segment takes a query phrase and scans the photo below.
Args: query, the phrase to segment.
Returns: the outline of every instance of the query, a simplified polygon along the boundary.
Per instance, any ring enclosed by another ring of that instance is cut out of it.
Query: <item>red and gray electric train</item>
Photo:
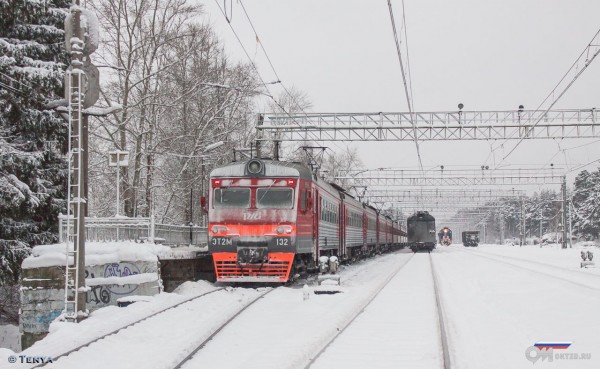
[[[406,234],[390,218],[380,215],[375,209],[356,200],[342,189],[315,176],[307,166],[300,163],[252,159],[244,162],[236,162],[214,169],[210,175],[209,200],[207,204],[209,221],[208,230],[209,250],[212,254],[217,281],[242,282],[285,282],[297,272],[314,270],[321,256],[335,256],[343,262],[404,244]]]

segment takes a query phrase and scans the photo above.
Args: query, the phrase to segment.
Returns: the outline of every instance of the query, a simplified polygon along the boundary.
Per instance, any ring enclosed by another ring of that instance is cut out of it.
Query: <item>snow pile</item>
[[[86,266],[123,262],[124,261],[157,261],[158,255],[169,251],[169,248],[165,246],[147,243],[141,244],[129,241],[122,242],[86,242]],[[65,264],[66,258],[66,246],[63,242],[62,244],[44,245],[34,247],[31,255],[23,261],[22,268],[27,269],[54,266],[61,266]]]
[[[199,281],[195,282],[189,281],[183,283],[174,290],[173,293],[181,295],[198,295],[207,291],[214,289],[214,287],[211,282],[205,281]]]
[[[140,302],[140,301],[144,302],[148,302],[152,301],[152,297],[148,296],[134,295],[130,296],[128,296],[119,298],[118,297],[117,302],[121,303],[124,302]]]
[[[158,254],[160,260],[190,259],[196,258],[199,253],[204,253],[208,252],[208,246],[202,246],[204,247],[196,246],[183,246],[179,247],[167,247],[167,250]]]
[[[143,273],[141,274],[136,274],[125,276],[114,276],[102,278],[101,277],[95,278],[90,278],[86,279],[86,286],[115,285],[123,286],[126,285],[137,285],[145,283],[149,283],[158,281],[158,273]]]

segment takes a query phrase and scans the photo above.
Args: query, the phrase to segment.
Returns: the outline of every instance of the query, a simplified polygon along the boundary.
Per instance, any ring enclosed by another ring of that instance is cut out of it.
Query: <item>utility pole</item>
[[[500,244],[504,244],[505,232],[505,227],[504,214],[501,208],[499,219],[500,217]]]
[[[543,208],[540,208],[540,243],[542,242],[543,234]]]
[[[486,220],[483,224],[483,243],[486,244],[487,242],[487,222]]]
[[[257,128],[257,137],[255,142],[256,148],[256,156],[259,160],[262,156],[261,155],[261,140],[263,136],[263,131]],[[264,121],[264,115],[259,113],[257,116],[257,124],[256,122],[257,127],[262,126]]]
[[[525,222],[524,205],[524,201],[522,196],[521,199],[521,204],[520,202],[521,210],[521,217],[520,242],[520,246],[523,246],[525,243]]]
[[[280,142],[282,141],[276,140],[275,139],[273,150],[274,150],[273,155],[273,160],[275,161],[279,161],[280,159],[279,153],[280,149]]]
[[[562,238],[562,248],[565,249],[567,248],[567,227],[566,206],[567,198],[566,189],[567,185],[566,184],[566,176],[563,176],[562,191],[561,216],[562,214],[562,229],[563,233]]]
[[[200,186],[201,184],[200,192],[200,196],[202,197],[206,197],[205,190],[205,177],[204,179],[205,173],[205,166],[204,159],[202,156],[201,161],[201,181]],[[205,217],[206,215],[204,209],[201,209],[201,221],[202,219],[201,224],[202,226],[206,226]]]
[[[190,246],[193,245],[193,197],[193,183],[190,189],[190,204],[189,202],[190,207],[190,211],[189,230],[189,238]]]
[[[571,216],[572,206],[571,201],[569,201],[567,202],[568,206],[567,210],[568,212],[569,230],[569,247],[572,248],[572,239],[573,235],[572,230],[572,220]]]

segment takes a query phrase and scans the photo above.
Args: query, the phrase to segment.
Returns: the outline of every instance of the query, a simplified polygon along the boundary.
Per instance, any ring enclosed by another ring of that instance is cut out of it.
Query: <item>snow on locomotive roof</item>
[[[301,163],[289,162],[284,162],[268,160],[259,160],[265,164],[265,176],[270,177],[294,177],[311,178],[312,176],[310,169]],[[245,167],[250,160],[247,161],[231,163],[221,167],[215,168],[211,173],[211,177],[242,177],[246,176]],[[254,161],[259,159],[250,159]]]
[[[417,211],[411,216],[406,220],[435,220],[435,218],[426,211]]]

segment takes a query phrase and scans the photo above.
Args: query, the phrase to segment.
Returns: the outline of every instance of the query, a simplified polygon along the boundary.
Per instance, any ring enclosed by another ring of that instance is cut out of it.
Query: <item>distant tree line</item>
[[[482,231],[484,223],[489,240],[500,240],[501,227],[504,223],[504,238],[518,237],[522,233],[521,214],[523,210],[525,221],[524,235],[529,238],[539,238],[540,234],[559,232],[562,222],[561,214],[562,200],[561,192],[550,190],[544,190],[529,196],[524,196],[520,198],[505,198],[493,203],[494,208],[484,206],[479,208],[479,213],[484,214],[475,224],[478,229]],[[586,240],[598,239],[600,235],[600,169],[590,172],[584,170],[576,177],[573,186],[569,189],[565,209],[568,221],[570,215],[573,237]],[[467,212],[458,212],[466,217]],[[568,231],[568,222],[566,226]]]

